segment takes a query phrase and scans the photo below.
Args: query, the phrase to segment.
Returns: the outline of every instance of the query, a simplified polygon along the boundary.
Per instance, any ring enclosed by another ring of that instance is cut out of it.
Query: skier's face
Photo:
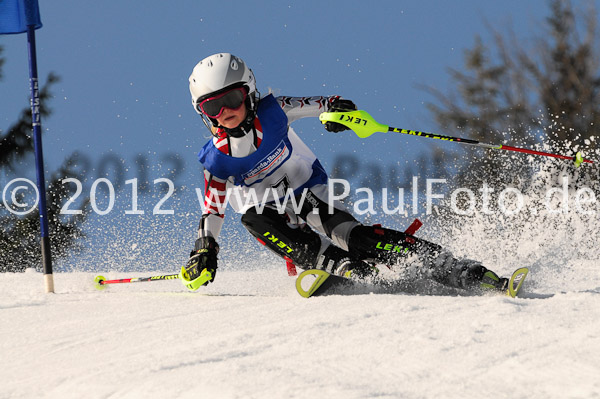
[[[242,123],[246,117],[247,112],[246,107],[243,105],[236,109],[234,109],[223,107],[221,115],[217,118],[218,124],[226,128],[231,129],[238,127]]]

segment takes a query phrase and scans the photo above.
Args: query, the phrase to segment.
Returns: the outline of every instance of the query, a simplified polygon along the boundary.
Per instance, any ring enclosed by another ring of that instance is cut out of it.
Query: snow
[[[0,398],[415,398],[600,398],[600,279],[597,259],[568,263],[550,279],[543,279],[540,270],[533,266],[522,298],[495,296],[418,295],[411,293],[354,295],[301,298],[295,291],[293,277],[288,277],[283,264],[258,264],[243,270],[220,270],[215,283],[191,294],[176,280],[114,285],[101,292],[93,289],[94,272],[67,272],[54,274],[56,294],[43,294],[43,275],[35,271],[0,274]],[[143,276],[156,273],[105,272],[106,279]]]

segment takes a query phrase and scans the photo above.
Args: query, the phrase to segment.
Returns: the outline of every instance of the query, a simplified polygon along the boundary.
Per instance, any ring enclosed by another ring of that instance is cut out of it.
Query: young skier
[[[320,268],[334,274],[363,279],[377,271],[373,264],[406,265],[417,263],[430,278],[448,286],[466,289],[478,288],[504,290],[509,282],[472,260],[458,260],[440,246],[405,233],[378,226],[364,226],[343,208],[342,203],[329,201],[326,172],[316,157],[289,126],[295,120],[306,117],[318,117],[320,113],[356,110],[355,103],[337,96],[293,97],[268,95],[261,98],[253,73],[243,60],[228,53],[210,55],[196,65],[189,79],[193,106],[214,137],[200,150],[199,159],[205,169],[204,211],[200,221],[198,236],[187,264],[180,273],[181,280],[192,291],[207,283],[205,273],[210,272],[210,283],[214,280],[217,269],[218,237],[223,223],[226,192],[231,188],[229,199],[235,210],[243,214],[241,221],[245,228],[263,244],[287,261],[303,269]],[[325,130],[336,133],[348,129],[341,124],[326,122]]]

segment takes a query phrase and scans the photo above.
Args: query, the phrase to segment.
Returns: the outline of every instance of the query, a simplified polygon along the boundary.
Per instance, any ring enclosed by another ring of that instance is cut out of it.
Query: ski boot
[[[487,270],[484,274],[481,280],[480,284],[480,288],[487,290],[493,290],[500,291],[504,292],[508,290],[509,278],[500,278],[497,274],[490,270]]]
[[[364,261],[354,258],[347,252],[339,248],[332,244],[331,243],[318,258],[316,268],[324,270],[332,274],[348,278],[364,279],[378,273],[378,269],[374,266]]]
[[[459,279],[461,287],[468,290],[497,291],[503,292],[508,290],[509,279],[505,278],[500,278],[497,274],[478,263],[471,261],[473,263],[461,267]],[[460,262],[469,262],[464,260]]]
[[[376,266],[370,264],[363,261],[360,261],[349,259],[342,261],[333,274],[348,278],[352,278],[363,279],[376,275],[379,271]]]

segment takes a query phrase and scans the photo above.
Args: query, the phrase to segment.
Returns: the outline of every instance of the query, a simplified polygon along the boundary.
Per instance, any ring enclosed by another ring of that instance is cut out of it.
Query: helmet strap
[[[247,116],[241,124],[236,127],[231,129],[221,126],[221,127],[229,136],[237,138],[243,137],[247,132],[251,131],[253,126],[256,113],[250,110],[246,104]]]

